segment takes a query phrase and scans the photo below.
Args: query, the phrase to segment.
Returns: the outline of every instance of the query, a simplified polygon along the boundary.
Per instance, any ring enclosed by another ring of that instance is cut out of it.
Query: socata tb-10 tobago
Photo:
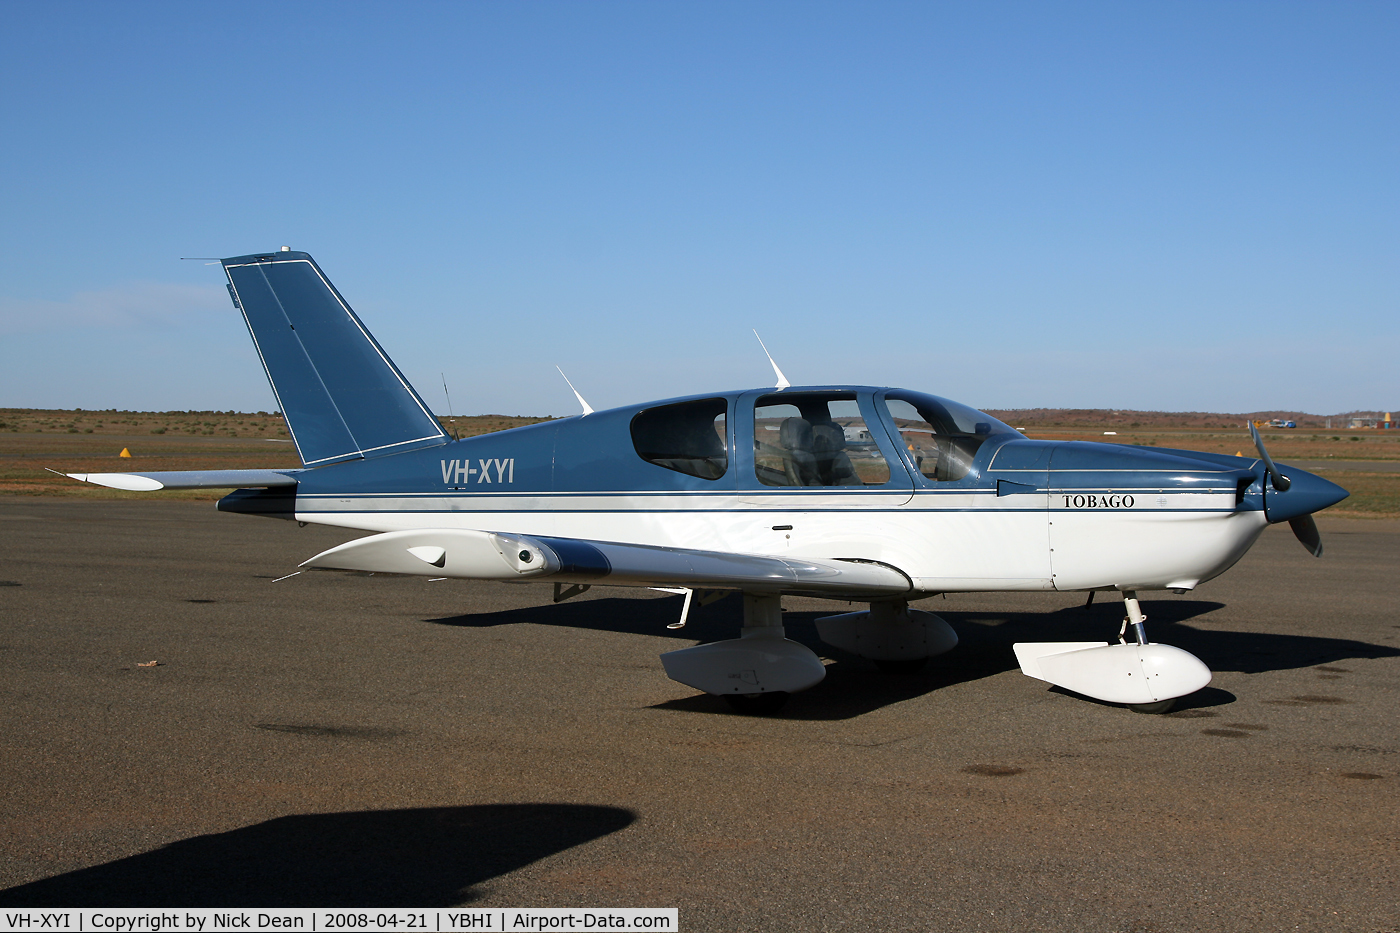
[[[686,594],[682,625],[695,590],[743,592],[741,637],[668,652],[660,657],[670,678],[759,712],[822,680],[825,666],[811,649],[784,637],[780,604],[783,594],[867,602],[870,608],[818,620],[821,639],[891,670],[914,668],[957,645],[957,635],[939,616],[907,607],[910,601],[941,593],[981,591],[1120,591],[1128,613],[1116,643],[1025,643],[1014,646],[1023,673],[1091,697],[1154,712],[1209,683],[1210,671],[1184,650],[1148,641],[1136,593],[1145,590],[1188,591],[1234,565],[1270,523],[1287,521],[1313,554],[1322,552],[1312,513],[1344,499],[1347,491],[1304,470],[1276,468],[1255,431],[1259,459],[1089,443],[1031,440],[986,414],[940,397],[887,387],[779,385],[632,405],[460,440],[451,438],[307,253],[284,250],[222,260],[234,304],[243,312],[305,469],[68,475],[128,490],[242,487],[219,502],[219,509],[373,532],[306,560],[303,568],[554,583],[556,600],[597,584],[666,588]]]

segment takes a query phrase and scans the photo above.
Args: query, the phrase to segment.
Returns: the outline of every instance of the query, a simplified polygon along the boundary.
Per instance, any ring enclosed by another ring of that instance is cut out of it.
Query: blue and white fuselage
[[[1000,590],[1189,589],[1232,566],[1265,528],[1263,470],[1258,460],[1090,443],[1029,440],[986,415],[977,416],[993,431],[962,438],[979,444],[961,477],[941,480],[920,471],[884,401],[889,390],[863,387],[795,387],[726,393],[622,408],[456,441],[388,458],[349,461],[297,474],[295,497],[281,513],[301,521],[379,532],[433,528],[482,530],[782,557],[866,559],[897,567],[911,578],[911,598],[939,592]],[[757,473],[755,407],[780,395],[798,401],[849,398],[857,404],[889,478],[877,485],[768,485]],[[710,399],[724,400],[728,462],[722,474],[712,479],[681,473],[642,458],[628,429],[638,414]],[[241,511],[237,497],[221,507]]]

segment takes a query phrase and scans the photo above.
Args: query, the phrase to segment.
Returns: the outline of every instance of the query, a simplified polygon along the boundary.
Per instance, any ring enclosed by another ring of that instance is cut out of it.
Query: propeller
[[[1290,527],[1299,541],[1316,557],[1322,557],[1323,547],[1318,528],[1311,514],[1308,514],[1288,520]]]
[[[1257,450],[1270,476],[1273,487],[1280,492],[1290,489],[1291,481],[1280,473],[1265,448],[1261,435],[1251,420],[1249,427]]]
[[[1323,549],[1319,531],[1312,515],[1308,513],[1288,519],[1289,525],[1298,540],[1316,557],[1321,557]],[[1268,472],[1271,484],[1276,492],[1283,493],[1292,485],[1290,479],[1282,474],[1269,456],[1257,427],[1250,421],[1249,428],[1257,450]]]

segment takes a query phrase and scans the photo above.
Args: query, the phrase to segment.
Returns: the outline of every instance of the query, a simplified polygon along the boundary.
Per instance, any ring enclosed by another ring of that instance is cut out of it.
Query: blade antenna
[[[590,406],[574,386],[560,367],[556,365],[556,368],[564,379],[575,396],[582,408],[582,415],[585,416],[594,413],[594,409]]]
[[[445,377],[445,373],[440,373],[449,411],[449,422],[451,426],[454,440],[460,440],[455,422],[455,418]]]
[[[753,331],[770,363],[777,377],[776,389],[781,390],[792,386],[787,378],[782,372],[756,330],[755,328]]]

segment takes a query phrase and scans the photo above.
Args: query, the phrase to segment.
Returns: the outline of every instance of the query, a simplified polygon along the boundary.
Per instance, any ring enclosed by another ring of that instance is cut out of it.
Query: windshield
[[[892,390],[886,394],[885,405],[901,437],[901,441],[922,476],[937,482],[961,480],[968,475],[978,449],[990,437],[1005,435],[1020,436],[1014,429],[984,413],[950,400],[905,390]]]

